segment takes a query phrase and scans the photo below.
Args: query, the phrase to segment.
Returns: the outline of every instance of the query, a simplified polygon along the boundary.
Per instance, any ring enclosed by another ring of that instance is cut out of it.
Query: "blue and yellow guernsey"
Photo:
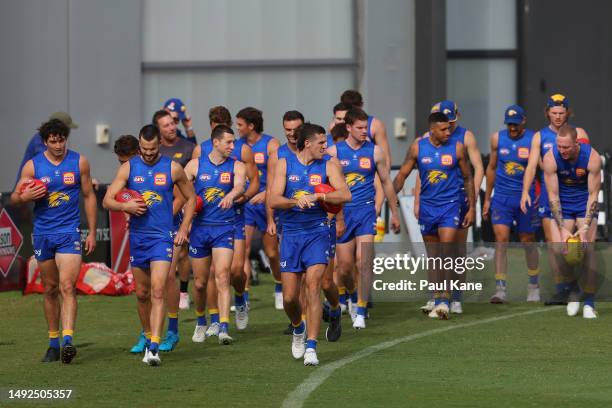
[[[350,207],[362,206],[366,204],[374,205],[375,196],[374,179],[376,171],[376,167],[374,155],[375,144],[366,141],[361,147],[356,150],[350,147],[346,141],[336,144],[337,153],[337,157],[342,167],[346,182],[352,195],[352,200],[344,205]]]
[[[258,169],[259,179],[260,183],[259,188],[259,192],[266,190],[267,180],[266,181],[267,173],[268,151],[268,144],[274,138],[271,136],[266,134],[262,134],[261,138],[254,145],[250,146],[253,151],[253,155],[254,161]]]
[[[173,188],[174,184],[172,179],[171,168],[172,159],[161,156],[157,162],[151,165],[144,162],[140,156],[136,156],[130,160],[130,172],[126,188],[137,191],[141,194],[147,206],[147,210],[143,215],[130,217],[130,233],[139,234],[167,234],[174,230],[173,215]]]
[[[444,204],[458,201],[460,197],[463,180],[459,178],[458,163],[456,153],[457,143],[451,141],[437,147],[433,146],[429,137],[422,137],[417,144],[419,148],[417,164],[421,183],[421,192],[420,199],[422,204],[435,207]]]
[[[200,157],[199,159],[197,176],[195,180],[195,193],[203,199],[203,207],[200,213],[195,217],[193,222],[194,226],[213,225],[229,225],[234,224],[236,217],[234,205],[228,209],[220,208],[218,205],[233,188],[235,175],[234,170],[235,159],[229,158],[217,165],[211,162],[208,154]]]
[[[526,129],[520,137],[516,139],[511,138],[507,129],[498,131],[498,145],[497,149],[498,159],[496,171],[495,186],[495,194],[502,195],[508,197],[515,197],[520,196],[522,189],[524,172],[527,167],[534,131]],[[530,186],[530,194],[534,193],[534,185]]]
[[[327,183],[326,166],[327,160],[323,159],[314,161],[308,166],[302,164],[296,155],[290,155],[282,160],[286,160],[286,184],[284,192],[284,197],[292,199],[296,199],[314,193],[314,187],[319,184]],[[314,206],[310,208],[301,209],[295,206],[287,210],[281,211],[279,215],[281,223],[283,227],[283,232],[308,230],[317,227],[327,227],[327,214],[316,201]]]
[[[68,150],[61,164],[55,165],[49,161],[43,152],[37,155],[32,159],[34,167],[35,178],[39,179],[45,183],[49,194],[42,199],[36,201],[34,209],[34,235],[58,234],[79,232],[80,219],[79,200],[79,195],[81,183],[79,165],[80,155],[74,151]]]
[[[562,208],[569,210],[584,210],[588,199],[588,167],[591,151],[591,145],[583,144],[579,144],[580,149],[578,157],[575,162],[571,162],[562,158],[555,143],[552,149],[557,166],[557,174],[559,182],[559,192]]]

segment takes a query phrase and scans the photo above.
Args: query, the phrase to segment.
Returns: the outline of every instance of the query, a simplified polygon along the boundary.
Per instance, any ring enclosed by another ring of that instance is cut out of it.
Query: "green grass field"
[[[75,339],[78,355],[71,365],[39,363],[48,345],[41,296],[23,297],[16,292],[0,294],[0,309],[3,315],[0,336],[0,387],[3,395],[0,406],[40,406],[219,407],[278,407],[284,403],[304,401],[304,406],[315,407],[341,404],[350,407],[433,407],[612,407],[612,390],[609,385],[609,374],[612,370],[612,306],[599,303],[600,318],[594,321],[566,317],[564,309],[516,303],[511,305],[466,304],[464,315],[448,321],[432,321],[416,310],[421,303],[376,303],[365,331],[355,332],[344,318],[344,334],[338,343],[327,343],[322,335],[318,351],[321,364],[318,368],[305,367],[290,355],[290,337],[281,334],[287,322],[284,312],[273,310],[272,283],[266,274],[261,285],[253,288],[249,329],[244,332],[231,331],[237,340],[232,346],[220,346],[214,341],[198,344],[190,342],[195,320],[192,310],[180,314],[181,341],[174,352],[162,355],[162,367],[147,367],[128,351],[140,331],[135,309],[135,297],[79,297],[79,314]],[[67,402],[22,402],[5,400],[7,389],[73,389],[73,398]],[[299,396],[300,400],[286,399],[290,394]],[[315,388],[306,385],[321,383]]]

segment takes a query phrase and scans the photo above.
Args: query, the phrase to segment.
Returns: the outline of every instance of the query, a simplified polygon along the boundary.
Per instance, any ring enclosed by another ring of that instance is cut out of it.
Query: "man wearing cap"
[[[506,128],[493,133],[490,138],[490,144],[491,148],[490,159],[486,172],[486,191],[483,209],[483,219],[490,218],[493,225],[495,240],[498,244],[495,251],[496,283],[496,292],[491,298],[491,303],[504,303],[506,299],[507,244],[510,239],[511,227],[515,224],[521,242],[526,244],[525,248],[529,279],[527,301],[536,302],[540,301],[539,286],[538,250],[534,245],[535,239],[535,227],[533,221],[536,215],[533,206],[528,207],[525,213],[521,212],[519,196],[523,189],[523,176],[527,165],[534,132],[525,128],[526,122],[526,116],[523,108],[517,105],[511,105],[505,110],[504,121]],[[535,189],[533,183],[526,188],[533,199]]]
[[[521,199],[521,208],[524,213],[532,203],[532,198],[526,188],[534,181],[538,165],[541,166],[545,155],[556,143],[557,134],[560,128],[567,123],[573,114],[568,98],[564,95],[557,93],[547,99],[545,110],[545,115],[549,124],[536,133],[533,137],[528,164],[524,174],[523,189]],[[543,174],[542,173],[540,197],[533,203],[538,209],[538,215],[541,220],[546,242],[553,243],[551,228],[552,216]],[[557,292],[553,298],[544,304],[554,305],[566,304],[569,293],[569,286],[565,281],[565,274],[557,265],[557,258],[553,255],[552,250],[548,250],[548,256],[551,269],[555,274],[554,279],[557,285]],[[589,139],[587,133],[583,128],[576,127],[577,141],[582,144],[589,144]]]
[[[459,125],[458,122],[460,115],[457,104],[449,100],[445,100],[435,104],[431,109],[431,113],[440,112],[447,116],[450,126],[449,130],[451,133],[449,140],[452,143],[460,142],[466,147],[470,164],[471,164],[474,170],[473,177],[473,184],[475,191],[475,200],[478,201],[480,189],[484,174],[484,169],[481,156],[475,136],[471,131]],[[462,291],[453,291],[450,308],[451,313],[461,314],[463,312],[461,303],[462,297]],[[462,194],[460,198],[461,202],[460,225],[462,225],[463,220],[469,209],[468,199],[462,181],[459,181]],[[414,205],[415,217],[419,219],[421,183],[420,178],[417,178],[415,188],[415,198]],[[465,244],[467,238],[468,228],[459,228],[455,237],[455,243],[461,244]],[[425,313],[429,313],[434,307],[434,300],[430,299],[421,309]],[[462,256],[465,251],[465,245],[460,245],[458,256]],[[465,279],[466,274],[461,274],[458,279]],[[429,131],[422,136],[429,137]]]
[[[19,181],[22,170],[25,164],[35,156],[40,153],[45,151],[46,147],[38,131],[31,139],[27,147],[23,158],[18,170],[17,175],[16,183]],[[66,125],[69,129],[74,129],[78,128],[78,124],[74,123],[70,115],[65,112],[60,111],[50,114],[49,120],[57,119]]]
[[[164,109],[170,113],[177,127],[176,132],[177,136],[190,142],[197,146],[196,136],[192,124],[192,119],[187,112],[186,106],[181,99],[175,98],[170,98],[164,104]],[[182,122],[185,129],[186,135],[183,134],[178,127],[178,122]]]

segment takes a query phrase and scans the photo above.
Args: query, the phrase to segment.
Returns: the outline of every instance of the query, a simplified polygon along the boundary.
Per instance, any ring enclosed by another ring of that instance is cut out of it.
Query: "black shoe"
[[[564,292],[557,293],[553,295],[553,297],[543,303],[546,306],[567,305],[568,301],[569,293],[569,291],[562,291]]]
[[[40,361],[45,363],[59,361],[60,357],[60,350],[56,348],[50,347],[49,347],[44,357],[44,358]]]
[[[341,314],[336,317],[329,317],[329,325],[326,330],[325,334],[326,338],[329,342],[336,342],[340,338],[342,333],[341,322]]]
[[[61,357],[62,363],[67,364],[69,364],[77,354],[77,350],[76,349],[72,344],[69,343],[64,345],[61,351]]]
[[[284,335],[293,335],[293,331],[294,329],[292,324],[290,322],[287,327],[283,332]]]
[[[323,301],[322,313],[322,317],[323,321],[328,322],[330,321],[330,314],[329,316],[330,306],[329,304],[326,300],[324,303]]]

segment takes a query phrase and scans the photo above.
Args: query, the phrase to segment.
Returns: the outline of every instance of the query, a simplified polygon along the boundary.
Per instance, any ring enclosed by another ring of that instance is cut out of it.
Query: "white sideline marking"
[[[387,341],[368,347],[357,352],[352,355],[322,366],[315,371],[309,376],[286,397],[282,404],[282,408],[301,408],[312,392],[317,388],[338,369],[357,360],[367,357],[376,352],[387,349],[402,343],[449,331],[513,318],[553,310],[558,310],[560,307],[547,307],[528,311],[490,318],[473,322],[454,325],[426,331]]]

